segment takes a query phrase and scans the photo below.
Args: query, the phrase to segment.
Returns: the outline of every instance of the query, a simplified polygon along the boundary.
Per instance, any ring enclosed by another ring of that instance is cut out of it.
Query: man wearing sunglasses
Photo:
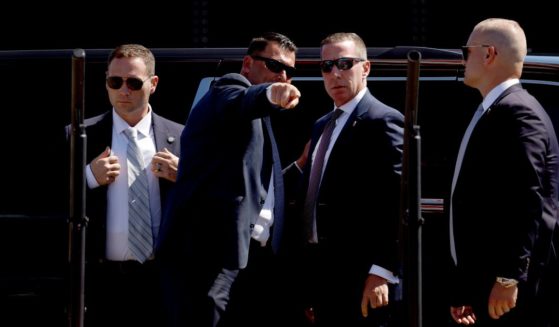
[[[243,60],[240,74],[228,74],[214,81],[207,93],[192,110],[181,137],[181,152],[176,189],[169,201],[169,210],[165,218],[157,253],[163,269],[172,326],[281,326],[283,305],[276,279],[278,270],[274,256],[281,252],[283,224],[283,180],[277,148],[269,120],[271,114],[283,108],[290,109],[298,104],[300,93],[290,82],[294,70],[296,46],[285,35],[270,33],[253,39]]]
[[[478,23],[471,33],[464,49],[464,84],[478,90],[484,98],[466,131],[458,152],[450,196],[450,251],[452,258],[450,293],[451,301],[450,314],[456,323],[479,326],[558,326],[549,322],[549,316],[558,310],[557,289],[551,288],[549,282],[557,284],[558,272],[544,279],[549,259],[558,254],[552,250],[551,240],[558,216],[559,147],[552,122],[541,104],[521,86],[520,82],[527,45],[525,33],[518,23],[512,20],[491,18]]]
[[[386,306],[389,300],[389,290],[400,281],[395,275],[398,253],[396,245],[399,214],[400,181],[403,140],[403,116],[399,111],[384,104],[373,96],[367,88],[367,80],[371,67],[363,40],[356,33],[335,33],[325,38],[321,44],[321,68],[326,91],[333,101],[333,111],[318,119],[313,128],[308,160],[305,170],[305,182],[301,209],[307,232],[305,250],[307,258],[306,280],[308,305],[313,307],[314,319],[317,326],[385,326],[389,317]]]
[[[149,103],[150,95],[155,92],[159,79],[155,72],[155,58],[150,50],[138,44],[125,44],[114,49],[109,56],[106,81],[106,89],[113,109],[99,116],[86,120],[87,148],[87,215],[89,219],[86,238],[87,246],[86,285],[85,297],[86,307],[85,321],[88,326],[159,326],[163,317],[162,313],[159,277],[153,258],[153,249],[158,233],[166,194],[175,179],[180,143],[179,138],[183,126],[157,115]],[[147,182],[145,201],[137,201],[129,185],[131,158],[127,150],[131,141],[126,134],[126,130],[135,130],[140,153],[138,169]],[[148,234],[146,260],[136,254],[133,243],[128,238],[138,226],[131,216],[135,208],[129,207],[130,202],[142,203],[144,221]]]

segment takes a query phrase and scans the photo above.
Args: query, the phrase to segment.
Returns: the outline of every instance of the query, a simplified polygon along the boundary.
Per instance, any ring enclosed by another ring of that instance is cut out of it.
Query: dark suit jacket
[[[105,255],[106,231],[107,186],[101,186],[94,189],[87,188],[86,199],[86,212],[89,219],[86,238],[87,242],[86,252],[88,260],[98,262],[104,259]],[[85,120],[87,139],[87,156],[86,161],[88,164],[96,157],[112,144],[112,127],[113,123],[112,114],[112,110],[105,113]],[[177,156],[179,154],[180,144],[179,136],[184,126],[171,121],[153,113],[152,117],[152,121],[156,150],[159,151],[166,148]],[[164,214],[166,194],[173,183],[164,179],[159,180],[161,197],[162,215]]]
[[[373,263],[396,273],[397,247],[397,229],[399,217],[400,193],[400,180],[403,145],[403,115],[398,111],[380,102],[368,90],[345,124],[332,149],[324,171],[318,197],[316,217],[319,243],[326,243],[336,257],[331,259],[341,266],[347,264],[365,277]],[[332,113],[329,113],[318,120],[313,128],[308,162],[305,169],[305,181],[303,188],[306,193],[314,149],[323,130]],[[358,283],[363,283],[364,279],[360,279]],[[304,195],[300,201],[304,203]]]
[[[158,257],[165,258],[169,255],[171,259],[184,258],[189,262],[203,262],[204,266],[211,265],[217,268],[238,269],[247,266],[249,245],[251,237],[251,224],[255,223],[266,197],[269,174],[261,180],[261,173],[263,165],[263,150],[266,140],[262,118],[279,109],[268,102],[266,95],[266,89],[270,84],[251,85],[246,78],[238,74],[228,74],[215,81],[208,92],[192,110],[186,124],[181,140],[182,147],[176,188],[170,199],[170,209],[164,218],[158,245]],[[276,198],[283,195],[276,193]]]
[[[553,126],[548,116],[537,100],[518,84],[507,89],[481,117],[471,135],[463,160],[460,173],[454,190],[453,203],[454,232],[458,263],[457,272],[458,282],[451,284],[458,288],[453,291],[455,304],[471,304],[476,301],[482,306],[481,312],[486,313],[487,299],[497,276],[521,280],[519,301],[525,300],[537,291],[541,270],[549,254],[552,232],[557,218],[558,196],[559,148]]]

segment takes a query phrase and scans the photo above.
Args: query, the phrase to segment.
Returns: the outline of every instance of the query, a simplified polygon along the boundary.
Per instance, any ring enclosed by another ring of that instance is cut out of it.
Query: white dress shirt
[[[273,212],[275,200],[274,193],[274,184],[273,172],[270,177],[270,181],[267,195],[265,199],[265,202],[262,208],[255,224],[254,225],[251,235],[252,238],[260,242],[262,247],[266,246],[266,244],[270,236],[270,229],[274,221],[274,216]]]
[[[123,131],[130,127],[113,109],[113,120],[111,154],[118,157],[120,168],[120,175],[108,186],[107,195],[106,255],[106,259],[117,261],[133,260],[134,258],[128,247],[128,201],[127,150],[128,140]],[[161,203],[158,179],[149,169],[153,157],[156,152],[152,122],[151,107],[149,112],[134,128],[138,130],[138,143],[141,149],[147,173],[150,202],[150,210],[152,221],[152,232],[155,240],[158,232],[161,219]],[[87,183],[89,188],[95,188],[99,186],[91,170],[90,164],[86,170]]]

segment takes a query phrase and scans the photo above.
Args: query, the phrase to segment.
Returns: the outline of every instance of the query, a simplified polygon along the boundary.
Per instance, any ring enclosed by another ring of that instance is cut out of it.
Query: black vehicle
[[[63,129],[71,121],[71,61],[73,50],[26,50],[22,51],[0,51],[0,69],[3,111],[0,132],[1,152],[0,168],[3,192],[0,202],[0,243],[5,252],[0,264],[0,321],[18,321],[17,326],[62,325],[66,320],[68,252],[69,172],[68,144]],[[425,292],[423,300],[425,326],[446,326],[448,311],[443,292],[439,292],[449,281],[446,275],[448,232],[447,218],[444,213],[443,200],[448,196],[455,157],[464,131],[481,98],[478,92],[463,85],[462,57],[459,50],[397,47],[393,48],[368,48],[368,54],[372,64],[367,86],[379,100],[404,112],[405,107],[408,52],[413,49],[421,52],[418,112],[417,116],[421,131],[423,217],[425,221],[423,228],[423,288]],[[160,49],[152,49],[156,58],[156,73],[160,78],[160,83],[150,102],[157,113],[181,123],[185,121],[193,104],[205,91],[214,78],[230,72],[239,72],[245,50],[240,48]],[[302,92],[298,109],[282,112],[273,118],[280,151],[285,165],[297,158],[309,137],[313,122],[333,107],[324,89],[320,70],[319,48],[299,48],[294,83]],[[559,131],[559,56],[528,55],[526,59],[521,83],[544,105]],[[85,117],[92,117],[111,108],[105,89],[106,62],[110,49],[85,49]]]

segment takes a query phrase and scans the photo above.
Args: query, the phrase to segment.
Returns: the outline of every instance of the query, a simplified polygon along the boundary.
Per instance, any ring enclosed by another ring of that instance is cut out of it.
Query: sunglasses
[[[147,78],[144,80],[138,79],[140,78],[133,77],[127,78],[125,81],[122,77],[116,76],[110,76],[106,78],[106,82],[108,86],[112,89],[119,90],[125,82],[128,89],[133,90],[133,91],[140,90],[143,86],[144,83],[151,78],[151,76]]]
[[[469,49],[472,48],[486,48],[491,47],[491,45],[487,45],[483,44],[484,45],[475,45],[463,46],[461,47],[464,61],[467,61],[469,56]]]
[[[359,58],[354,58],[344,57],[334,60],[324,60],[320,62],[320,67],[323,73],[330,73],[332,70],[335,65],[339,70],[349,70],[353,67],[355,63],[360,62],[366,61],[365,59]]]
[[[274,59],[264,57],[256,55],[251,55],[251,57],[255,60],[264,62],[267,69],[274,73],[280,73],[285,70],[287,78],[291,78],[294,74],[296,70],[295,67],[292,67],[284,64]]]

